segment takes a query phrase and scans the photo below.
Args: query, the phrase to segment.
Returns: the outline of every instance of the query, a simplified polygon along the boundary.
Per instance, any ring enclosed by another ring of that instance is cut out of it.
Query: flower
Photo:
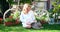
[[[1,21],[4,19],[0,18],[0,22]]]
[[[13,18],[13,16],[9,16],[9,18]]]

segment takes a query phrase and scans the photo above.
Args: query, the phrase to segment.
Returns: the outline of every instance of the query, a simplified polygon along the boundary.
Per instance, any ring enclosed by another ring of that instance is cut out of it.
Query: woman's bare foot
[[[24,28],[31,28],[31,25],[28,26]]]

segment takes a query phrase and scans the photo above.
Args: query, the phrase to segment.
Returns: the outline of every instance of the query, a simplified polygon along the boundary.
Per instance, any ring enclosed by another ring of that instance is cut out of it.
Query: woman
[[[36,22],[35,19],[35,17],[33,11],[31,10],[31,6],[28,4],[24,4],[23,9],[20,16],[20,20],[21,20],[23,27],[27,28],[31,28],[31,23]]]

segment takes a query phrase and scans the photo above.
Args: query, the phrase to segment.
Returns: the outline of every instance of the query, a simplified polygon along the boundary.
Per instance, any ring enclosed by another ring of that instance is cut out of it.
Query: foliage
[[[20,15],[20,11],[16,11],[12,14],[10,15],[14,17],[12,18],[15,19],[16,21],[16,19],[21,17],[19,17]]]
[[[47,21],[48,19],[49,18],[45,15],[44,15],[40,17],[36,16],[36,20],[38,21],[42,20]]]
[[[24,3],[22,4],[27,3],[31,4],[31,0],[21,0],[20,3]]]
[[[27,3],[31,4],[31,0],[20,0],[20,3],[24,3],[22,4]],[[13,1],[13,0],[9,0],[7,1],[11,4],[16,4],[18,3]]]
[[[50,13],[50,17],[53,18],[53,14],[55,17],[58,17],[56,15],[56,13],[59,14],[59,10],[60,8],[59,8],[60,5],[59,2],[60,0],[55,0],[53,1],[53,0],[51,0],[51,2],[53,6],[53,8],[49,10]],[[54,14],[55,14],[55,15]]]
[[[11,18],[7,18],[5,19],[6,21],[4,22],[15,22],[15,20]]]
[[[54,12],[55,13],[59,12],[59,8],[60,10],[59,5],[54,5],[53,13]]]
[[[8,0],[9,4],[13,3],[13,0]]]
[[[47,21],[49,20],[49,16],[48,13],[49,15],[48,11],[44,10],[43,10],[38,13],[38,17],[37,15],[36,18],[37,22],[38,21],[42,20]]]
[[[55,13],[59,12],[59,8],[60,10],[59,6],[60,6],[59,2],[60,0],[54,0],[56,1],[52,2],[52,4],[54,7],[53,12]]]

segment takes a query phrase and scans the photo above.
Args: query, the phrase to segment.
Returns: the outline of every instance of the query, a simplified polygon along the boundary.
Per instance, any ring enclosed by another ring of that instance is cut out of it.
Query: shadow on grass
[[[43,28],[39,30],[60,30],[60,24],[43,24],[43,26],[42,24]],[[31,30],[33,30],[32,28]],[[35,28],[34,30],[36,30]]]
[[[44,29],[49,30],[60,30],[60,24],[51,24],[53,25],[44,24],[43,27],[44,27],[43,30],[46,30]]]

